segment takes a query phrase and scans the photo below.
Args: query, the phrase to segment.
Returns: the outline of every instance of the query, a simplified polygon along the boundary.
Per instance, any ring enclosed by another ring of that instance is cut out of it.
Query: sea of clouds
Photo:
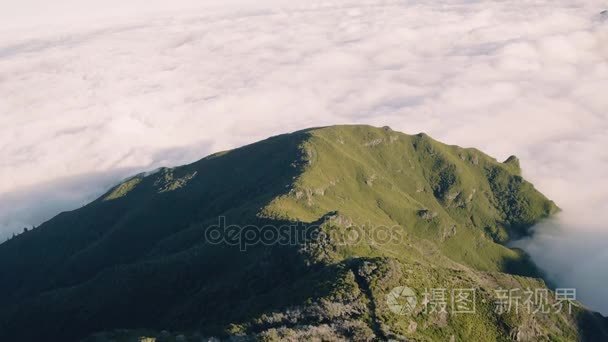
[[[363,0],[325,1],[187,1],[123,1],[25,0],[19,3],[0,5],[0,91],[0,238],[45,221],[61,211],[76,208],[95,198],[121,179],[138,172],[194,161],[212,152],[242,145],[273,135],[312,126],[346,123],[385,125],[409,133],[425,132],[447,143],[477,147],[501,160],[514,153],[521,159],[525,176],[564,210],[559,216],[536,227],[536,237],[519,243],[558,285],[577,287],[581,299],[591,307],[608,314],[608,247],[608,148],[608,27],[607,2],[598,0],[426,1]]]

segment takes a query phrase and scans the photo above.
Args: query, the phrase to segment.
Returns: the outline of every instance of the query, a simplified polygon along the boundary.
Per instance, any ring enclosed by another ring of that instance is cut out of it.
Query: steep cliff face
[[[423,134],[408,135],[383,128],[364,126],[335,126],[305,130],[272,138],[237,149],[212,155],[190,165],[163,169],[153,175],[139,175],[123,182],[84,208],[61,214],[36,229],[0,245],[0,340],[32,340],[52,336],[60,340],[77,340],[103,330],[89,339],[129,339],[144,334],[164,339],[175,338],[161,329],[195,332],[185,336],[237,336],[267,340],[315,338],[330,340],[348,339],[481,340],[572,340],[605,334],[606,321],[576,306],[572,312],[498,312],[496,294],[503,289],[539,289],[548,293],[548,304],[559,304],[539,276],[539,272],[521,251],[505,247],[504,242],[527,233],[530,226],[559,209],[521,177],[519,162],[514,156],[501,163],[477,150],[445,145]],[[462,288],[473,292],[474,311],[460,314],[450,311]],[[429,293],[443,288],[446,310],[429,310]],[[403,288],[410,288],[417,303],[403,307]],[[114,330],[121,328],[143,328],[148,330]]]

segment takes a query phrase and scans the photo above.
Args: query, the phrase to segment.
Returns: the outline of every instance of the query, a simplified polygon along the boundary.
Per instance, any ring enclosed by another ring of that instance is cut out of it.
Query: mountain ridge
[[[383,299],[391,289],[386,286],[417,285],[417,289],[434,284],[471,286],[489,293],[495,287],[515,284],[545,288],[539,272],[523,252],[505,247],[507,241],[529,233],[530,226],[560,209],[522,178],[518,159],[513,156],[501,163],[477,150],[442,144],[424,134],[408,135],[386,128],[352,125],[319,127],[276,136],[236,149],[213,154],[196,162],[176,168],[162,168],[152,174],[131,176],[85,207],[59,215],[37,228],[0,246],[0,277],[9,280],[0,284],[0,300],[6,308],[0,310],[0,337],[33,340],[49,334],[68,340],[81,339],[97,331],[130,328],[197,330],[210,335],[281,339],[290,334],[327,334],[335,339],[469,338],[475,340],[509,340],[513,333],[534,338],[583,339],[576,317],[589,317],[584,310],[575,317],[513,315],[506,318],[495,314],[484,304],[483,313],[461,318],[417,314],[405,323],[389,311]],[[313,234],[292,245],[253,243],[244,251],[225,241],[211,244],[206,233],[222,216],[228,225],[265,227],[296,226]],[[379,243],[372,236],[379,226],[394,228],[398,240]],[[587,330],[604,337],[602,318],[585,319]],[[352,244],[336,239],[355,228],[364,236]],[[23,326],[33,322],[41,329],[24,331]],[[301,311],[299,317],[289,317],[290,307]],[[297,328],[306,322],[312,329]],[[531,319],[536,325],[526,326]]]

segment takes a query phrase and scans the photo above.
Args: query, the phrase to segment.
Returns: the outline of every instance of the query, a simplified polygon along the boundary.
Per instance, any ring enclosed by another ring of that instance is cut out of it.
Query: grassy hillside
[[[140,334],[173,341],[177,335],[163,330],[184,332],[178,339],[212,336],[262,340],[307,339],[496,341],[500,340],[570,340],[608,337],[606,320],[579,307],[571,313],[529,314],[524,312],[500,314],[494,310],[496,288],[546,288],[538,271],[522,252],[505,247],[506,241],[527,234],[530,226],[559,209],[521,177],[518,160],[513,156],[501,163],[479,151],[442,144],[423,134],[411,135],[368,126],[337,126],[305,130],[275,137],[234,150],[212,155],[192,164],[127,179],[84,208],[62,214],[0,246],[0,340],[34,341],[51,336],[55,340],[137,340]],[[430,288],[475,289],[477,312],[460,315],[423,311],[421,304],[406,317],[392,312],[385,298],[397,286],[409,286],[419,295]],[[216,239],[211,233],[222,219],[231,228]],[[289,243],[263,234],[277,232],[277,227],[286,228]]]

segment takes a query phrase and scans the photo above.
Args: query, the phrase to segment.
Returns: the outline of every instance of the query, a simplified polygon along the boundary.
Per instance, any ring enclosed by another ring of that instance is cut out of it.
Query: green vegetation
[[[51,336],[54,340],[135,341],[143,335],[169,341],[205,336],[235,336],[266,341],[311,339],[453,341],[538,340],[565,341],[608,337],[606,320],[579,307],[571,314],[498,314],[493,310],[494,290],[501,288],[547,288],[536,268],[522,251],[505,247],[507,241],[527,234],[530,226],[557,211],[558,207],[522,178],[518,159],[510,156],[503,164],[477,150],[442,144],[424,134],[408,135],[383,128],[364,126],[331,126],[278,136],[234,150],[215,154],[189,165],[163,169],[153,175],[130,178],[84,208],[61,214],[36,229],[0,245],[0,340],[33,341]],[[394,314],[384,299],[397,286],[409,286],[420,293],[429,288],[473,288],[477,293],[475,313],[459,315],[422,312],[421,308],[406,317]],[[296,244],[250,244],[245,250],[228,243],[211,243],[204,231],[217,223],[221,215],[228,225],[282,226],[293,225],[313,234]],[[356,227],[363,238],[345,244],[343,237]],[[380,227],[388,227],[394,239],[378,241]]]

